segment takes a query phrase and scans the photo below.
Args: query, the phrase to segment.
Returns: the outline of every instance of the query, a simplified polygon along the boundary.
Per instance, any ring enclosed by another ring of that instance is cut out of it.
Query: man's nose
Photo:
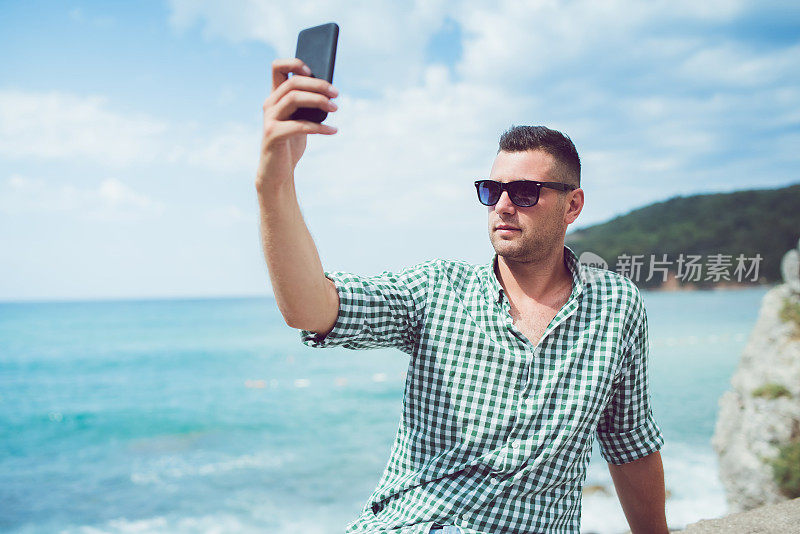
[[[500,197],[494,207],[494,210],[498,213],[513,213],[516,207],[510,199],[507,191],[503,191]]]

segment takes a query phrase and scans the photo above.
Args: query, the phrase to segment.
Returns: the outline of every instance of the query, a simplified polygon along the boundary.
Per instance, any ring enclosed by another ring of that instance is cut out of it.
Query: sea
[[[271,298],[199,299],[0,303],[0,531],[14,533],[341,533],[359,514],[385,467],[400,419],[408,355],[396,350],[312,349],[301,344],[298,331],[287,326]],[[648,316],[651,349],[649,374],[653,411],[666,440],[661,452],[669,495],[666,505],[669,526],[674,529],[728,512],[712,442],[720,396],[730,388],[730,379],[757,318],[766,287],[676,292],[642,292]],[[595,444],[586,482],[594,490],[583,497],[582,533],[619,534],[628,530],[608,469]]]

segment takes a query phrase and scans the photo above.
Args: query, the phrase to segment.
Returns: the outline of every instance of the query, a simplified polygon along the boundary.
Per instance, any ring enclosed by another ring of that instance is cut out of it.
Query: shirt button
[[[520,441],[518,440],[514,440],[511,445],[512,445],[512,448],[517,449],[520,447]]]

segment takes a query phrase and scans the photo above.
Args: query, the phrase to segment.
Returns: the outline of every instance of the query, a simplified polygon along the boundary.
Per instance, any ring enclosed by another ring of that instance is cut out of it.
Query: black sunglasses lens
[[[477,189],[479,200],[482,204],[489,206],[495,204],[499,200],[501,192],[500,186],[496,183],[488,180],[479,181]]]
[[[522,207],[527,207],[535,205],[538,201],[540,188],[537,184],[522,182],[511,182],[507,187],[511,201],[515,204]]]

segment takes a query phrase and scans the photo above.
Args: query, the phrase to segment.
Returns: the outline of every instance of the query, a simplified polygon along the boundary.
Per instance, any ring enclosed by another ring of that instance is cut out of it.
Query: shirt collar
[[[564,245],[564,260],[573,278],[573,288],[569,299],[575,298],[583,292],[590,283],[590,278],[588,275],[587,268],[580,263],[575,253],[568,246]],[[486,266],[484,278],[484,285],[490,299],[496,302],[500,302],[505,294],[496,274],[498,255],[495,253],[492,259]]]

